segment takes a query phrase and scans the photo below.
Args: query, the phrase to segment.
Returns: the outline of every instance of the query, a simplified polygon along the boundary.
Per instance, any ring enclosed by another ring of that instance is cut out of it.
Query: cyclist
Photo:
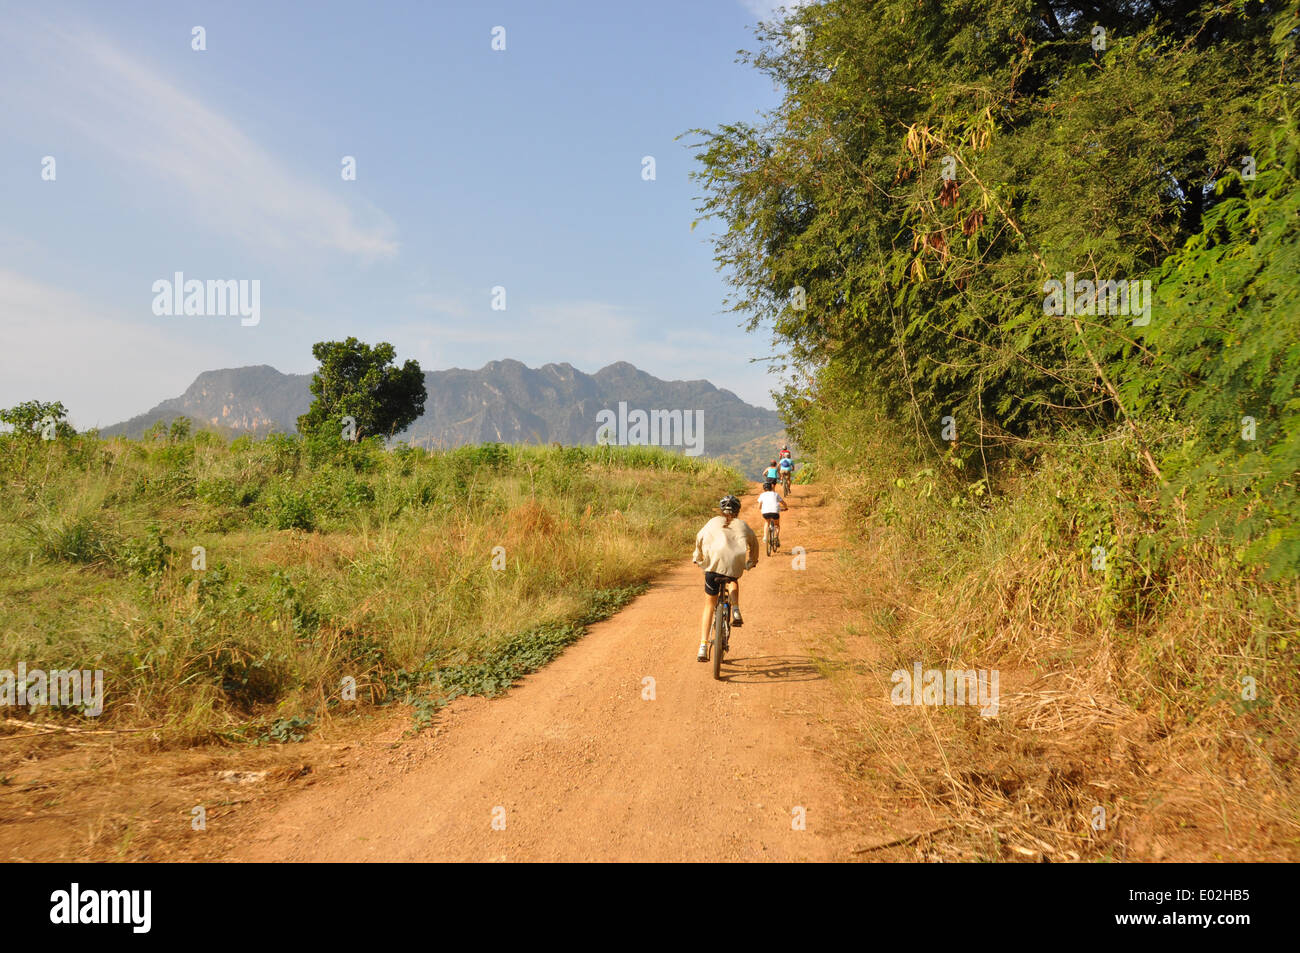
[[[757,563],[759,555],[758,539],[747,523],[739,519],[740,500],[731,494],[719,501],[720,516],[713,517],[697,534],[693,562],[703,568],[706,599],[702,618],[701,637],[697,659],[701,662],[707,662],[709,633],[723,585],[729,585],[733,610],[731,625],[740,628],[743,624],[740,612],[738,580],[746,569],[752,569]]]
[[[794,467],[792,458],[788,454],[788,450],[783,450],[783,456],[779,457],[778,468],[783,485],[788,482],[792,475]]]
[[[780,512],[789,508],[783,497],[775,489],[775,484],[769,481],[763,484],[764,492],[760,494],[758,500],[762,517],[771,527],[774,534],[779,532],[779,526]]]
[[[768,468],[764,471],[763,478],[763,482],[775,482],[779,480],[779,470],[777,460],[773,459]]]
[[[791,458],[791,452],[788,447],[788,445],[783,445],[781,449],[779,454],[780,458]]]

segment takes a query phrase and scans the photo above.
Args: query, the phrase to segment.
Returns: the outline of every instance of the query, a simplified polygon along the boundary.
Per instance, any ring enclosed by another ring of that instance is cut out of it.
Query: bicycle
[[[765,530],[764,537],[766,548],[766,553],[769,557],[780,550],[779,531],[779,526],[773,524],[765,520]]]
[[[790,471],[786,471],[781,474],[781,481],[783,489],[783,497],[789,498],[791,489],[791,478]]]
[[[721,680],[721,667],[723,655],[729,648],[729,636],[731,628],[731,614],[730,587],[733,581],[729,580],[723,584],[715,614],[712,631],[711,646],[713,654],[713,676],[715,680]]]

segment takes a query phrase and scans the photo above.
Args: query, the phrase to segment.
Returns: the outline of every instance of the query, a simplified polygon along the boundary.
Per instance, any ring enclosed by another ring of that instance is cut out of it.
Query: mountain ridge
[[[759,465],[747,445],[769,435],[775,440],[782,436],[783,422],[775,411],[750,405],[731,392],[704,379],[664,381],[622,360],[589,374],[564,361],[531,368],[512,357],[488,362],[481,369],[454,368],[424,372],[427,395],[424,415],[394,439],[436,450],[483,442],[596,444],[597,414],[603,410],[617,411],[621,401],[630,409],[700,411],[704,425],[699,452],[750,469]],[[202,371],[181,395],[161,401],[148,411],[99,430],[102,436],[140,437],[157,422],[167,423],[176,416],[188,416],[197,428],[217,430],[228,435],[295,433],[297,417],[307,412],[313,399],[309,389],[313,374],[286,374],[267,364]],[[744,459],[731,459],[733,452],[745,446]]]

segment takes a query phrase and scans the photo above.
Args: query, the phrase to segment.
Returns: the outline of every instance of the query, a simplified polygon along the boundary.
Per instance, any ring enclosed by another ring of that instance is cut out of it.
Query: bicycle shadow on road
[[[825,677],[817,668],[814,660],[808,657],[790,656],[737,657],[727,656],[724,661],[720,681],[744,684],[782,683],[821,680]]]

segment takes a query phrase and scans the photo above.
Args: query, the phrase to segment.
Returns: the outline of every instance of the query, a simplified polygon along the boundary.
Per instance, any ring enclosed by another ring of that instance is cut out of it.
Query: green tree
[[[1296,186],[1293,118],[1299,5],[1293,0],[822,0],[759,28],[760,51],[744,55],[785,91],[781,103],[759,120],[697,131],[702,216],[720,223],[714,257],[735,290],[728,303],[754,329],[771,326],[794,374],[777,401],[798,440],[802,416],[870,409],[915,431],[917,453],[950,452],[968,464],[1091,429],[1104,438],[1126,427],[1154,481],[1203,497],[1199,511],[1279,572],[1300,567],[1300,540],[1293,531],[1300,405],[1296,401]],[[1057,282],[1139,282],[1151,282],[1142,316],[1076,299],[1065,314],[1050,313],[1046,292]],[[946,419],[958,437],[940,436]]]
[[[315,398],[308,413],[298,418],[298,428],[304,435],[337,433],[354,440],[373,435],[391,435],[404,429],[422,415],[427,394],[422,371],[417,361],[407,360],[400,368],[394,365],[395,350],[391,344],[382,342],[373,348],[352,336],[341,342],[319,342],[313,346],[313,355],[320,363],[320,369],[314,374],[310,389]]]
[[[698,131],[703,215],[722,221],[715,256],[736,290],[729,303],[748,317],[751,330],[770,322],[795,367],[814,375],[833,366],[834,398],[873,404],[914,423],[922,446],[933,441],[943,415],[964,421],[965,445],[984,449],[1082,424],[1132,423],[1105,355],[1133,336],[1126,320],[1044,315],[1044,283],[1071,273],[1094,280],[1132,280],[1145,274],[1192,234],[1219,197],[1208,186],[1236,164],[1265,120],[1262,95],[1277,78],[1269,40],[1276,4],[1148,2],[1055,3],[1042,0],[831,0],[798,9],[787,21],[760,28],[761,50],[749,59],[785,89],[784,101],[760,121]],[[1104,49],[1092,30],[1105,26]]]
[[[1300,336],[1300,132],[1294,115],[1287,111],[1270,138],[1252,153],[1258,173],[1249,179],[1234,171],[1215,185],[1222,200],[1203,218],[1201,230],[1164,261],[1155,279],[1160,320],[1152,325],[1125,376],[1125,399],[1138,411],[1164,420],[1167,434],[1164,465],[1173,487],[1187,498],[1190,513],[1199,517],[1204,528],[1222,531],[1243,547],[1245,557],[1267,563],[1271,576],[1300,569]]]
[[[69,437],[75,435],[75,430],[67,421],[67,410],[61,402],[46,402],[35,400],[29,400],[7,409],[0,409],[0,421],[11,426],[15,435],[32,438],[43,438],[47,439]]]
[[[192,422],[190,418],[183,416],[178,416],[172,420],[171,424],[168,431],[168,438],[170,442],[177,443],[183,442],[190,437],[192,430]]]

